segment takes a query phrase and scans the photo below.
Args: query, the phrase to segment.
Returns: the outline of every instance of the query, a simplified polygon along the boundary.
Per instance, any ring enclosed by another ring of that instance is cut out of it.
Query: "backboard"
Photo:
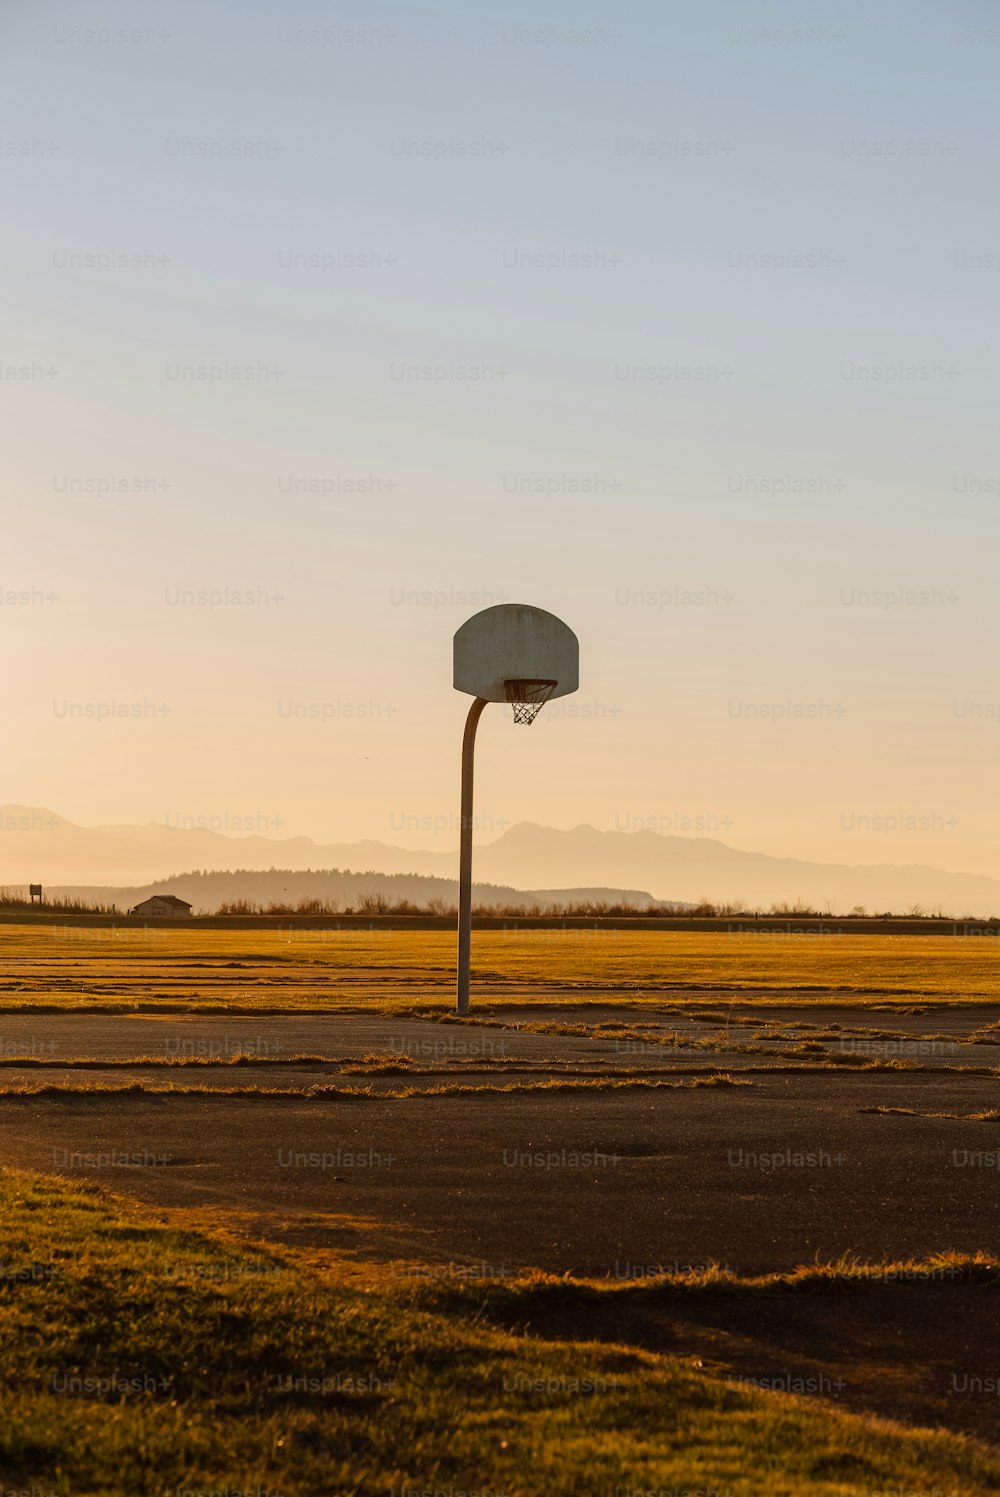
[[[454,637],[454,663],[453,684],[455,689],[492,702],[504,702],[509,699],[505,683],[512,680],[543,680],[557,683],[547,695],[552,699],[578,690],[579,644],[574,632],[553,614],[539,608],[522,604],[499,604],[475,614],[459,628]]]

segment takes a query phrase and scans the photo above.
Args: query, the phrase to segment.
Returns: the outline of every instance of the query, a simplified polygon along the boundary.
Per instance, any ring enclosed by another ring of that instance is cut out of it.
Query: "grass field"
[[[534,1339],[482,1323],[460,1297],[430,1295],[367,1269],[235,1246],[214,1235],[161,1225],[98,1191],[6,1172],[0,1179],[0,1258],[5,1266],[0,1311],[4,1419],[0,1432],[0,1468],[6,1486],[33,1484],[59,1496],[265,1489],[284,1494],[385,1494],[416,1490],[538,1494],[605,1494],[621,1490],[712,1490],[741,1497],[783,1497],[906,1489],[979,1496],[1000,1485],[1000,1460],[955,1436],[917,1432],[841,1412],[831,1404],[733,1387],[689,1360],[587,1341]]]
[[[848,1001],[856,997],[989,1003],[1000,998],[1000,968],[995,940],[949,935],[792,935],[781,933],[636,932],[599,927],[585,930],[517,929],[473,932],[473,984],[482,994],[529,1002],[566,995],[573,1003],[604,1002],[615,992],[639,1001],[702,1002],[706,994],[751,995],[757,1003],[794,992],[798,1000]],[[450,1003],[455,955],[454,936],[448,932],[391,930],[235,931],[152,928],[43,926],[4,925],[0,983],[0,1009],[40,1003],[67,1006],[100,1004],[221,1005],[231,1009],[330,1009],[354,1006],[390,1007],[410,997]]]
[[[0,971],[0,1379],[0,1497],[149,1494],[540,1497],[711,1494],[717,1497],[972,1497],[1000,1489],[1000,1418],[989,1396],[955,1396],[963,1377],[993,1371],[1000,1324],[992,1176],[953,1161],[993,1157],[1000,984],[992,941],[947,936],[531,929],[474,932],[472,1021],[452,1020],[454,941],[450,932],[48,926],[3,925]],[[787,1154],[826,1168],[761,1167]]]

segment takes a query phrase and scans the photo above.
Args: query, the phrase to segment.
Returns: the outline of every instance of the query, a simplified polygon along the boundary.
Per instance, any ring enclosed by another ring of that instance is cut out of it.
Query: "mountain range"
[[[797,902],[843,914],[859,906],[871,912],[922,910],[978,918],[1000,912],[1000,879],[909,864],[833,864],[777,857],[734,848],[713,838],[662,835],[652,831],[603,831],[584,824],[565,831],[523,821],[475,849],[476,884],[495,884],[507,891],[572,892],[579,897],[617,898],[621,890],[666,903],[743,902],[750,908]],[[408,874],[454,881],[458,853],[405,849],[375,840],[322,844],[304,836],[281,838],[254,833],[236,836],[199,827],[181,828],[159,823],[82,827],[40,807],[0,806],[0,882],[14,887],[37,881],[47,885],[145,887],[188,870],[352,870],[357,873]]]

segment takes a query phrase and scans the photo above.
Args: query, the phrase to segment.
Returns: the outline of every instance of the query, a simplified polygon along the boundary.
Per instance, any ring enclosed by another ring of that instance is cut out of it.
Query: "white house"
[[[129,915],[184,918],[191,915],[192,905],[172,895],[154,895],[129,910]]]

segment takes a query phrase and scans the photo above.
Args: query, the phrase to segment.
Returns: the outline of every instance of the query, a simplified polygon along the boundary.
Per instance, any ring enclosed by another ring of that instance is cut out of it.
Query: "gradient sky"
[[[581,638],[581,688],[523,731],[492,707],[481,725],[477,793],[484,840],[515,820],[702,833],[757,851],[849,862],[923,862],[997,875],[999,733],[996,320],[1000,242],[996,197],[1000,17],[989,3],[753,7],[739,3],[433,7],[237,3],[105,6],[7,0],[1,19],[5,325],[0,386],[6,466],[2,593],[5,801],[44,805],[83,823],[249,817],[264,832],[442,848],[457,843],[458,754],[466,702],[451,689],[451,635],[466,616],[492,601],[532,601],[566,618]],[[183,596],[230,590],[255,601],[210,606]],[[201,366],[223,366],[222,379],[181,378]],[[112,702],[139,715],[100,721]]]

